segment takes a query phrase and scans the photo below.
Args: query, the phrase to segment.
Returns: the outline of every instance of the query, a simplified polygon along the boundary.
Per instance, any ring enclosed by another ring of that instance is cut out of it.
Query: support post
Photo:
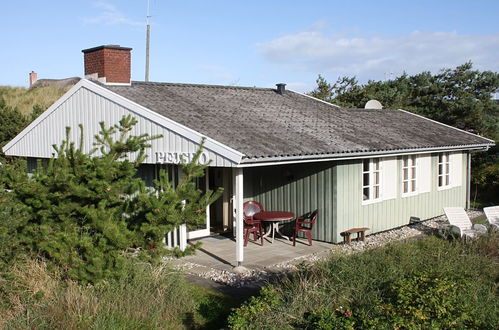
[[[233,168],[234,184],[234,210],[236,233],[236,257],[237,267],[242,266],[244,255],[244,245],[243,247],[244,239],[243,234],[244,236],[243,205],[243,168]]]
[[[179,249],[184,252],[187,246],[187,225],[185,224],[181,224],[179,227]]]

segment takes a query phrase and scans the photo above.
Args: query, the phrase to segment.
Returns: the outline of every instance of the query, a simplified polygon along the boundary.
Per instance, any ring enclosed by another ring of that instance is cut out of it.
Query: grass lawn
[[[19,264],[7,274],[0,274],[0,329],[188,329],[218,329],[220,324],[225,324],[227,316],[233,306],[242,302],[213,291],[187,283],[181,273],[164,266],[152,266],[144,264],[130,265],[129,276],[121,280],[101,284],[94,286],[82,286],[70,281],[59,280],[57,275],[48,270],[46,264],[29,260]]]
[[[181,273],[165,266],[153,266],[141,263],[130,263],[126,278],[86,287],[62,278],[43,262],[30,260],[19,262],[7,272],[0,274],[0,328],[11,329],[216,329],[229,326],[235,329],[349,329],[436,328],[473,328],[494,329],[499,323],[498,307],[499,251],[499,236],[496,234],[468,244],[431,237],[409,242],[402,242],[348,256],[337,255],[313,265],[303,264],[299,272],[280,282],[263,288],[260,294],[245,302],[187,283]]]

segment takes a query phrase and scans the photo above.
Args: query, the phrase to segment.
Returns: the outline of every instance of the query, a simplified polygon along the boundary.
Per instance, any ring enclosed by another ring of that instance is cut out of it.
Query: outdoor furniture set
[[[296,236],[298,232],[304,232],[308,240],[309,245],[312,245],[312,229],[317,219],[317,215],[318,211],[316,210],[302,217],[295,218],[295,213],[284,211],[265,211],[263,206],[261,203],[254,201],[249,201],[244,203],[243,207],[244,217],[244,246],[247,246],[251,232],[253,236],[254,241],[257,241],[259,235],[261,245],[263,245],[263,239],[271,236],[271,242],[272,244],[276,233],[286,240],[290,240],[290,238],[281,233],[278,223],[295,219],[293,239],[293,247],[296,243]],[[263,233],[265,223],[269,224],[267,232]]]

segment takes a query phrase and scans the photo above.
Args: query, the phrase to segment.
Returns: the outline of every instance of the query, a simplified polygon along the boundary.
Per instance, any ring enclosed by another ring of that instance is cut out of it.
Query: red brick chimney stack
[[[37,73],[33,71],[32,70],[29,74],[29,87],[31,88],[33,85],[37,80]]]
[[[103,83],[110,84],[131,84],[131,52],[132,48],[124,47],[117,45],[104,45],[96,47],[82,50],[84,54],[84,69],[86,78],[95,79]]]

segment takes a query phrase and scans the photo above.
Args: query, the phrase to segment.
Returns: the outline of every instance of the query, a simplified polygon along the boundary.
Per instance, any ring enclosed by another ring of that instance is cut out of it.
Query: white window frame
[[[417,155],[408,155],[402,156],[401,177],[401,196],[404,197],[413,196],[418,194],[418,181],[417,183],[418,177],[418,159]],[[408,191],[405,191],[405,183],[407,183]],[[407,179],[404,175],[406,169],[407,171]],[[407,164],[405,163],[407,159]]]
[[[446,153],[438,153],[437,170],[437,190],[443,190],[448,189],[453,187],[452,183],[451,172],[451,168],[450,153],[446,152]]]
[[[371,159],[363,159],[361,166],[361,176],[362,190],[361,188],[362,203],[363,205],[372,203],[377,202],[382,200],[381,192],[382,184],[382,177],[381,179],[382,172],[381,168],[382,162],[380,158],[373,158]],[[364,193],[364,189],[368,189],[368,194],[367,199],[364,199],[365,194]],[[365,174],[366,176],[367,174],[369,183],[367,185],[364,181]],[[368,169],[365,169],[366,162],[368,165]],[[377,183],[375,179],[377,174]]]

